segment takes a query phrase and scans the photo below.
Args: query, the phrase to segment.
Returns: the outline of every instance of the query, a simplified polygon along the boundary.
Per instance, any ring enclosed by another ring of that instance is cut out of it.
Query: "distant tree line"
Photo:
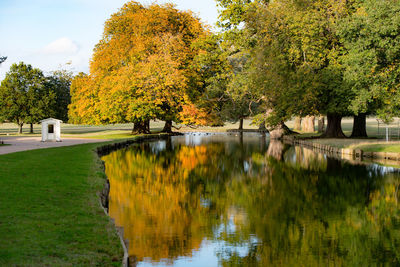
[[[30,132],[33,133],[33,124],[38,122],[43,119],[50,117],[54,117],[68,122],[68,106],[70,103],[70,86],[72,77],[72,73],[65,71],[55,71],[46,77],[42,71],[22,62],[21,63],[12,65],[0,85],[0,122],[9,121],[17,124],[19,128],[18,133],[22,134],[23,124],[30,124]]]

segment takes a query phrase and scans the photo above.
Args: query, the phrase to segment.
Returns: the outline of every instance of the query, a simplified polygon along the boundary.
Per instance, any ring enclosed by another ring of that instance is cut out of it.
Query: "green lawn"
[[[123,139],[132,137],[131,132],[134,124],[121,124],[97,126],[83,125],[75,125],[62,123],[61,130],[62,137],[88,138],[107,139]],[[190,127],[179,125],[177,126],[181,132],[195,132],[199,131],[206,132],[224,132],[229,129],[237,129],[239,124],[237,123],[231,123],[227,122],[223,127]],[[16,135],[18,130],[17,126],[12,123],[7,123],[1,124],[0,122],[0,136],[11,135]],[[39,125],[34,125],[34,134],[29,134],[29,124],[23,127],[23,136],[40,136],[41,129]],[[151,121],[150,126],[153,132],[161,131],[164,126],[164,122],[160,121]],[[244,127],[247,129],[257,129],[258,126],[252,125],[252,120],[249,119],[244,121]]]
[[[100,166],[100,161],[92,150],[99,145],[93,144],[36,150],[5,155],[0,156],[0,234],[1,238],[0,247],[0,266],[121,266],[123,252],[115,228],[100,206],[98,193],[103,187],[105,178]]]
[[[400,144],[398,143],[394,144],[378,144],[364,145],[360,145],[355,148],[357,148],[367,152],[389,152],[400,153]]]
[[[92,150],[100,144],[88,144],[76,146],[36,150],[5,155],[0,155],[0,234],[1,238],[0,247],[0,266],[121,266],[123,252],[113,225],[100,207],[98,193],[103,187],[105,179],[98,157]],[[135,138],[131,134],[132,125],[127,124],[107,126],[80,126],[64,124],[62,129],[64,136],[81,138],[118,139]],[[314,139],[314,141],[339,147],[347,147],[360,148],[366,151],[400,152],[400,142],[389,144],[383,143],[377,144],[378,139]],[[227,124],[223,127],[182,128],[181,131],[222,131],[237,128],[237,124]],[[0,129],[0,136],[15,133],[16,127],[11,124],[1,124]],[[162,129],[163,122],[152,122],[152,131],[158,131]],[[351,120],[344,120],[343,127],[346,133],[351,132]],[[245,128],[256,128],[249,120],[245,120]],[[373,133],[374,125],[369,123],[368,131]],[[35,126],[35,132],[40,127]],[[289,127],[293,122],[288,122]]]

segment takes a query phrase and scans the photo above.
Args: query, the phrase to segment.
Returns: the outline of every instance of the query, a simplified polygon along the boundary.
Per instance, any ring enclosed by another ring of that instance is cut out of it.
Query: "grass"
[[[61,126],[62,137],[81,138],[113,139],[123,139],[132,137],[131,132],[134,124],[121,124],[97,126],[64,124],[64,122]],[[203,127],[193,128],[181,125],[177,125],[181,132],[224,132],[228,129],[233,129],[238,128],[238,123],[226,123],[225,126],[219,127]],[[0,124],[0,136],[13,135],[17,135],[18,127],[12,123]],[[23,134],[18,136],[40,136],[41,129],[39,125],[34,125],[34,130],[35,134],[29,134],[29,127],[27,126],[23,128]],[[152,131],[162,131],[165,122],[160,121],[151,121],[150,128],[151,126]],[[251,124],[251,120],[249,119],[244,121],[244,127],[248,129],[257,129],[257,126]]]
[[[333,138],[325,139],[314,139],[313,142],[325,145],[329,145],[335,147],[342,148],[361,149],[365,151],[374,152],[400,152],[400,143],[397,141],[392,141],[389,143],[383,143],[383,139],[385,138],[385,126],[380,123],[378,129],[378,121],[374,118],[367,118],[367,131],[369,138],[367,139],[337,139]],[[391,140],[399,140],[400,132],[399,133],[400,127],[398,123],[399,119],[396,119],[395,122],[389,125],[389,129],[391,137]],[[351,135],[353,121],[352,118],[344,118],[342,121],[342,127],[343,131],[347,136]],[[300,133],[304,137],[319,136],[314,133]],[[291,126],[293,122],[289,122],[288,125]]]
[[[399,143],[391,144],[383,144],[379,143],[381,144],[371,144],[365,145],[367,144],[355,146],[357,148],[367,152],[385,152],[400,153],[400,145]]]
[[[89,144],[76,146],[28,151],[0,156],[0,237],[0,266],[120,266],[123,252],[113,225],[105,215],[99,204],[98,192],[103,188],[104,177],[99,160],[92,150],[99,144]],[[62,124],[63,137],[110,139],[115,140],[133,138],[131,134],[132,124],[126,124],[103,126],[91,126]],[[318,142],[339,147],[356,147],[368,151],[400,152],[400,142],[393,144],[377,144],[378,139],[314,139]],[[237,128],[238,124],[227,124],[222,127],[203,127],[195,129],[184,127],[179,131],[223,132],[229,129]],[[16,134],[17,127],[12,124],[0,124],[0,136]],[[377,123],[374,124],[374,119],[369,119],[367,129],[369,136],[377,137]],[[352,124],[350,119],[345,119],[342,124],[345,133],[350,134]],[[152,130],[158,131],[162,129],[163,122],[151,122]],[[27,134],[26,129],[23,136],[39,136],[40,126],[35,124],[35,135]],[[245,120],[244,128],[257,129],[249,120]],[[288,127],[292,126],[294,122],[288,122]],[[316,134],[304,134],[304,136],[312,136]]]
[[[97,193],[102,189],[105,182],[99,159],[92,150],[99,144],[89,144],[76,146],[36,150],[5,155],[0,156],[0,234],[1,238],[0,247],[0,266],[120,266],[123,253],[119,240],[114,227],[100,206]]]

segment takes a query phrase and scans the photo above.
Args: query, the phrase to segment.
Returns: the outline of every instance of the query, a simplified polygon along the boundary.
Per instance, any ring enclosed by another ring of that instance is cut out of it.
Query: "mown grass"
[[[400,153],[400,144],[398,143],[396,144],[379,144],[361,145],[357,146],[356,148],[360,149],[367,152],[385,152]]]
[[[121,124],[97,126],[83,125],[75,125],[62,123],[61,126],[61,131],[62,137],[85,138],[112,139],[117,139],[132,138],[132,133],[133,124]],[[174,125],[182,132],[224,132],[228,129],[237,129],[239,124],[237,123],[231,123],[227,122],[224,126],[218,127],[190,127],[182,125]],[[17,135],[18,127],[12,123],[0,124],[0,136],[11,135]],[[41,129],[40,125],[34,125],[34,134],[29,134],[29,126],[25,126],[23,129],[23,134],[18,136],[40,136]],[[152,131],[157,132],[162,130],[164,126],[164,122],[160,121],[151,121],[150,124]],[[248,129],[257,129],[257,126],[252,124],[251,118],[244,121],[244,127]],[[179,130],[175,129],[173,130],[177,131]]]
[[[97,194],[104,186],[105,178],[100,166],[100,161],[92,150],[99,144],[88,144],[76,146],[36,150],[5,155],[0,156],[0,237],[0,266],[120,266],[123,253],[115,228],[104,213],[99,203],[99,198]]]

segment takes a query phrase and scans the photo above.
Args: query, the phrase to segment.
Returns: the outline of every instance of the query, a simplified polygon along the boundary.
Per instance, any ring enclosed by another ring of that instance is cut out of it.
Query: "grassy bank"
[[[1,238],[0,247],[0,266],[120,266],[123,254],[121,246],[113,225],[105,215],[99,204],[98,192],[104,187],[104,175],[100,168],[100,161],[92,150],[99,145],[93,144],[75,146],[37,150],[10,154],[0,156],[0,234]]]
[[[365,144],[356,146],[355,148],[360,149],[367,152],[383,152],[400,153],[400,143],[396,142],[397,143],[389,144],[385,144],[381,143],[375,144]]]

